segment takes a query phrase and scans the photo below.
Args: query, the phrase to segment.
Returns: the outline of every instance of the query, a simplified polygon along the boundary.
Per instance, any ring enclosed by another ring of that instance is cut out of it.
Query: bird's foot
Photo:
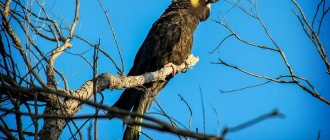
[[[176,65],[172,63],[169,63],[164,66],[165,67],[171,67],[172,69],[173,70],[171,75],[174,76],[178,73],[177,68],[177,66]]]

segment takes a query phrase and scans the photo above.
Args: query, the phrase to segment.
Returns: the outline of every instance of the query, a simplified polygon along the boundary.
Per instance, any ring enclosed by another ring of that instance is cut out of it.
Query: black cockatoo
[[[193,41],[193,34],[198,24],[208,18],[210,13],[211,4],[219,0],[172,0],[171,4],[160,17],[152,26],[147,36],[135,57],[134,64],[128,74],[130,76],[141,75],[148,72],[152,72],[161,69],[167,64],[172,63],[178,65],[183,63],[191,53]],[[167,84],[171,77],[169,77],[165,80],[147,84],[140,88],[131,88],[124,91],[117,102],[112,106],[118,108],[143,114],[148,110],[152,102],[161,89]]]

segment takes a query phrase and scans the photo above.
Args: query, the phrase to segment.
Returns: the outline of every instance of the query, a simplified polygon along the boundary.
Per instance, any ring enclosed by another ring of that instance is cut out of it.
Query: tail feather
[[[142,91],[140,91],[136,89],[126,89],[122,94],[120,97],[112,107],[114,107],[128,111],[131,111],[133,107],[136,103],[138,100],[136,99],[140,98],[137,96],[141,96],[143,94]]]

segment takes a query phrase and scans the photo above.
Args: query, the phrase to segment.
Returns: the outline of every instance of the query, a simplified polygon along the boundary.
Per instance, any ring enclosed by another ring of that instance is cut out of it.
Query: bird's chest
[[[177,43],[172,49],[171,52],[168,57],[167,63],[171,62],[177,65],[179,65],[183,63],[191,53],[193,41],[193,32],[186,29],[187,30],[183,30]]]

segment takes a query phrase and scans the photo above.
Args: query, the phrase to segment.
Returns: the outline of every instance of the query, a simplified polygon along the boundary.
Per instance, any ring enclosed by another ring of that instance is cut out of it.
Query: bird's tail
[[[143,93],[144,92],[137,89],[126,89],[121,95],[120,97],[115,103],[112,107],[113,107],[124,110],[129,111],[131,111],[134,105],[137,104],[139,97],[139,95],[140,97]]]
[[[144,115],[150,107],[153,101],[160,91],[167,83],[169,81],[161,81],[163,82],[158,82],[147,85],[148,89],[147,87],[145,91],[142,91],[142,94],[136,94],[139,95],[135,97],[135,104],[131,107],[133,107],[132,113],[133,112],[143,115]],[[124,135],[123,140],[138,140],[140,135],[141,127],[141,126],[136,125],[138,126],[133,126],[127,127],[124,133]],[[142,123],[143,119],[139,117],[133,117],[131,118],[135,121],[134,122]]]
[[[112,107],[113,107],[124,110],[129,111],[143,115],[150,107],[152,103],[152,102],[162,88],[166,85],[167,81],[163,81],[161,82],[152,83],[149,85],[144,85],[146,86],[143,90],[137,89],[127,89],[125,90],[117,101]],[[141,126],[129,126],[131,127],[127,127],[124,133],[123,140],[138,140],[140,134]],[[138,117],[133,117],[131,118],[132,120],[133,118],[134,122],[142,123],[143,118]],[[110,119],[113,118],[113,114],[108,113]]]

